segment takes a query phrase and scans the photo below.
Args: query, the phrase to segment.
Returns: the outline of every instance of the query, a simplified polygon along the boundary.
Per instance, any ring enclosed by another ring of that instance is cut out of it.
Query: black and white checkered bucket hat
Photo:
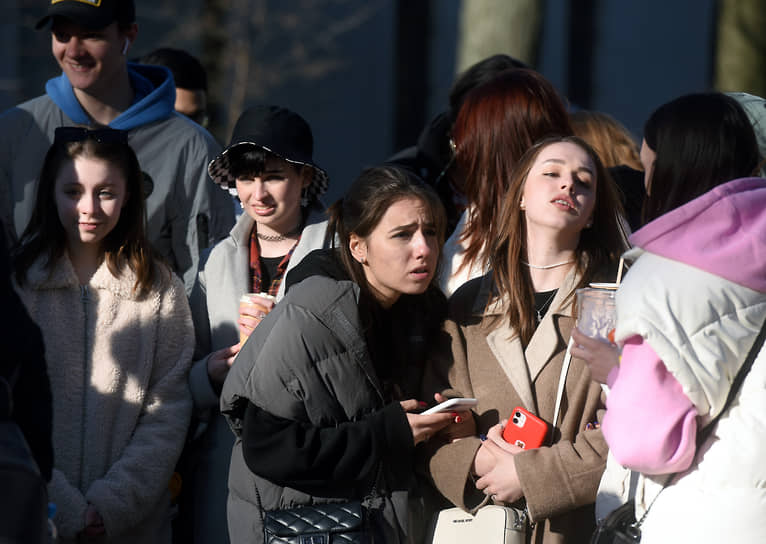
[[[255,106],[242,113],[235,126],[229,146],[209,163],[208,172],[213,181],[236,196],[236,180],[232,174],[229,153],[232,149],[242,146],[254,146],[259,147],[289,162],[311,167],[315,173],[305,195],[308,202],[312,202],[326,192],[329,181],[326,172],[313,162],[313,137],[309,125],[300,115],[285,108],[276,106]]]

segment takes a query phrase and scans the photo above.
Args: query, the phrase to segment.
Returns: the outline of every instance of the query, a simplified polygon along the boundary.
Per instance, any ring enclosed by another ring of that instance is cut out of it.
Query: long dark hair
[[[339,251],[342,264],[350,277],[365,293],[370,294],[370,289],[361,264],[353,258],[350,248],[351,234],[364,238],[371,234],[391,205],[403,199],[414,198],[422,201],[431,216],[436,228],[440,248],[444,241],[446,218],[443,206],[436,193],[405,168],[393,166],[379,166],[365,169],[351,186],[345,197],[333,204],[328,211],[329,216],[328,233],[331,240],[337,240],[337,244],[333,244]],[[436,273],[432,281],[436,282]]]
[[[564,136],[573,134],[566,109],[562,100],[551,84],[537,72],[524,69],[513,69],[502,73],[490,81],[470,91],[463,102],[453,129],[453,136],[456,148],[456,165],[463,183],[462,191],[472,206],[470,218],[460,240],[466,243],[465,256],[460,268],[467,267],[479,259],[486,265],[489,257],[487,252],[482,253],[486,240],[496,240],[500,224],[497,220],[513,169],[524,152],[537,141],[548,136]]]
[[[385,398],[400,400],[419,394],[422,366],[441,331],[441,326],[446,310],[446,300],[436,284],[437,273],[426,291],[417,295],[402,295],[393,306],[385,310],[379,303],[366,279],[363,267],[352,255],[350,247],[351,234],[364,238],[371,234],[391,206],[404,199],[417,199],[422,202],[436,229],[440,250],[444,239],[446,218],[443,206],[435,192],[407,169],[394,166],[379,166],[364,170],[350,187],[344,198],[336,202],[329,210],[328,234],[331,240],[338,240],[334,245],[345,271],[360,288],[358,305],[360,320],[370,355],[383,388]]]
[[[733,179],[750,176],[756,172],[759,161],[759,152],[752,126],[745,112],[736,100],[722,93],[711,92],[685,95],[663,105],[653,112],[644,126],[644,139],[648,147],[655,152],[656,156],[641,217],[645,223],[700,196],[716,186]]]
[[[496,290],[493,299],[507,300],[506,316],[512,329],[518,334],[524,345],[528,343],[534,333],[536,326],[534,316],[534,291],[529,269],[521,263],[527,260],[527,236],[526,223],[520,205],[527,177],[540,152],[551,144],[563,142],[577,145],[587,153],[595,167],[596,194],[591,227],[582,230],[576,250],[576,265],[582,276],[579,286],[585,286],[596,279],[618,261],[620,255],[626,248],[626,239],[621,219],[624,215],[616,186],[594,150],[584,141],[577,136],[547,138],[532,146],[521,158],[509,181],[509,189],[503,200],[503,209],[498,219],[499,229],[498,239],[490,251],[490,258]]]
[[[120,274],[120,269],[126,265],[137,275],[134,290],[141,296],[151,289],[156,276],[155,265],[158,259],[146,237],[145,228],[146,216],[143,186],[143,176],[136,155],[127,143],[99,141],[89,136],[80,141],[56,141],[47,152],[40,175],[33,214],[14,251],[15,280],[21,285],[25,283],[28,270],[39,257],[45,257],[44,266],[49,269],[64,255],[67,245],[67,239],[56,208],[55,191],[56,180],[64,165],[79,157],[104,161],[118,168],[124,176],[128,195],[117,224],[101,243],[104,258],[111,273],[117,278]]]

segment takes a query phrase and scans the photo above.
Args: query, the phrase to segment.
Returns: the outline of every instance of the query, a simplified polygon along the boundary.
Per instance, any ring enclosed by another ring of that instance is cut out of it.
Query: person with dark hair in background
[[[140,166],[124,132],[111,129],[90,130],[82,127],[60,127],[42,165],[33,215],[13,253],[14,277],[19,295],[42,332],[53,398],[53,440],[55,460],[48,492],[56,507],[55,521],[62,544],[96,538],[105,543],[170,543],[170,480],[188,429],[191,406],[187,380],[193,349],[193,323],[182,282],[156,256],[145,235],[146,214]]]
[[[188,117],[202,126],[207,127],[209,120],[207,108],[207,73],[198,59],[187,52],[179,49],[165,47],[154,50],[139,59],[140,63],[144,64],[164,66],[171,71],[175,85],[176,95],[174,110]]]
[[[9,256],[5,241],[4,230],[0,222],[0,309],[0,374],[12,387],[12,419],[16,422],[23,433],[42,475],[46,481],[50,481],[53,463],[53,453],[51,437],[52,427],[52,402],[50,384],[46,369],[43,339],[39,328],[32,320],[12,286]]]
[[[765,351],[760,352],[733,402],[701,445],[696,436],[721,412],[734,380],[766,318],[766,284],[763,274],[766,233],[766,180],[752,177],[758,170],[760,156],[750,120],[735,99],[720,93],[701,93],[682,96],[657,108],[646,122],[641,153],[648,196],[644,208],[644,226],[629,238],[635,248],[624,256],[632,263],[616,294],[617,322],[614,338],[622,350],[574,331],[572,354],[589,363],[594,379],[610,386],[602,430],[611,450],[596,506],[599,519],[633,497],[636,520],[649,511],[641,527],[641,542],[763,542],[766,535],[766,472],[762,461],[766,452]],[[700,516],[700,512],[714,512],[722,519],[736,520],[725,529],[717,520]]]
[[[43,339],[40,329],[33,321],[13,287],[9,253],[6,245],[4,229],[0,221],[0,427],[4,433],[0,438],[0,450],[3,456],[0,482],[5,490],[0,497],[0,542],[7,544],[47,543],[49,534],[47,482],[51,480],[53,465],[52,426],[52,398],[50,382],[47,374]]]
[[[734,98],[718,93],[700,93],[681,97],[661,106],[655,110],[644,125],[644,137],[640,152],[641,159],[644,167],[647,196],[645,200],[642,218],[645,223],[652,221],[661,215],[680,206],[726,181],[755,174],[760,161],[757,143],[754,152],[752,143],[755,137],[751,124],[742,108]],[[664,149],[660,155],[658,149]]]
[[[261,317],[283,299],[286,285],[284,277],[312,250],[329,246],[326,217],[320,197],[328,188],[328,176],[313,160],[313,136],[309,124],[297,113],[279,106],[255,106],[240,114],[229,145],[209,166],[209,174],[222,191],[235,192],[244,210],[230,234],[203,257],[198,277],[190,298],[196,336],[195,358],[189,380],[196,416],[200,424],[188,449],[192,460],[185,479],[187,488],[181,515],[182,520],[191,516],[192,520],[175,524],[179,531],[188,530],[195,543],[224,544],[229,541],[226,523],[227,480],[234,437],[219,410],[219,393],[228,372],[244,341],[260,323]],[[242,296],[250,301],[238,311]]]
[[[460,188],[462,185],[453,167],[454,153],[450,143],[452,128],[466,94],[472,89],[489,81],[505,70],[516,68],[529,68],[523,62],[504,54],[497,54],[486,58],[469,67],[456,78],[449,92],[449,106],[447,110],[437,115],[422,131],[415,146],[401,150],[387,160],[387,164],[395,164],[409,168],[422,178],[426,183],[434,187],[444,206],[447,216],[447,237],[453,232],[466,205],[465,198]]]
[[[175,92],[171,73],[165,67],[128,64],[127,55],[138,34],[133,0],[101,0],[97,2],[74,0],[50,0],[47,13],[37,24],[37,29],[50,28],[52,54],[62,70],[62,75],[47,81],[46,94],[9,109],[0,115],[0,207],[0,218],[10,230],[10,239],[15,240],[28,224],[34,208],[34,197],[40,163],[53,140],[55,129],[60,126],[108,127],[126,131],[143,169],[143,193],[146,199],[149,240],[177,274],[183,278],[188,292],[195,281],[200,251],[226,236],[234,221],[234,208],[229,197],[216,189],[207,176],[206,165],[221,148],[207,131],[173,110]]]
[[[263,542],[262,521],[266,511],[373,496],[370,510],[374,542],[399,543],[421,541],[424,522],[418,509],[413,462],[415,447],[449,425],[460,425],[459,413],[417,414],[426,404],[416,401],[428,348],[440,333],[445,298],[433,284],[445,222],[443,209],[436,194],[406,169],[386,165],[365,170],[350,188],[346,196],[331,207],[329,232],[337,239],[337,248],[311,252],[288,276],[288,290],[284,299],[268,314],[243,347],[224,384],[220,405],[237,437],[232,455],[228,512],[231,540],[238,544]]]
[[[525,151],[537,141],[547,136],[573,134],[564,103],[552,85],[543,76],[532,70],[513,69],[506,71],[468,92],[463,101],[451,134],[455,145],[455,168],[461,183],[459,189],[465,196],[468,205],[453,233],[445,243],[439,281],[442,289],[448,297],[463,283],[486,273],[489,251],[503,226],[497,222],[515,165]]]

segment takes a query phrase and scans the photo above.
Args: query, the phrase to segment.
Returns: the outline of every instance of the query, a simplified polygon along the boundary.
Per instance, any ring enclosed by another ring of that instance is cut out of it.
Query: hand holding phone
[[[544,443],[548,430],[548,425],[543,420],[521,407],[517,406],[513,411],[507,422],[502,435],[504,440],[523,449],[533,449],[539,447]]]
[[[451,398],[421,413],[425,415],[443,412],[457,412],[469,410],[477,404],[477,399],[473,398]]]

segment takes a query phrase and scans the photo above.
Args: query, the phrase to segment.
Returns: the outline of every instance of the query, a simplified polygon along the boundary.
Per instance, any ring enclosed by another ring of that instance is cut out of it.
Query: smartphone
[[[533,449],[541,446],[544,442],[547,435],[548,425],[544,421],[525,409],[517,406],[513,411],[505,427],[502,435],[505,441],[515,445],[523,449]]]
[[[443,412],[458,412],[467,410],[477,405],[477,399],[473,398],[451,398],[421,413],[426,415]]]

